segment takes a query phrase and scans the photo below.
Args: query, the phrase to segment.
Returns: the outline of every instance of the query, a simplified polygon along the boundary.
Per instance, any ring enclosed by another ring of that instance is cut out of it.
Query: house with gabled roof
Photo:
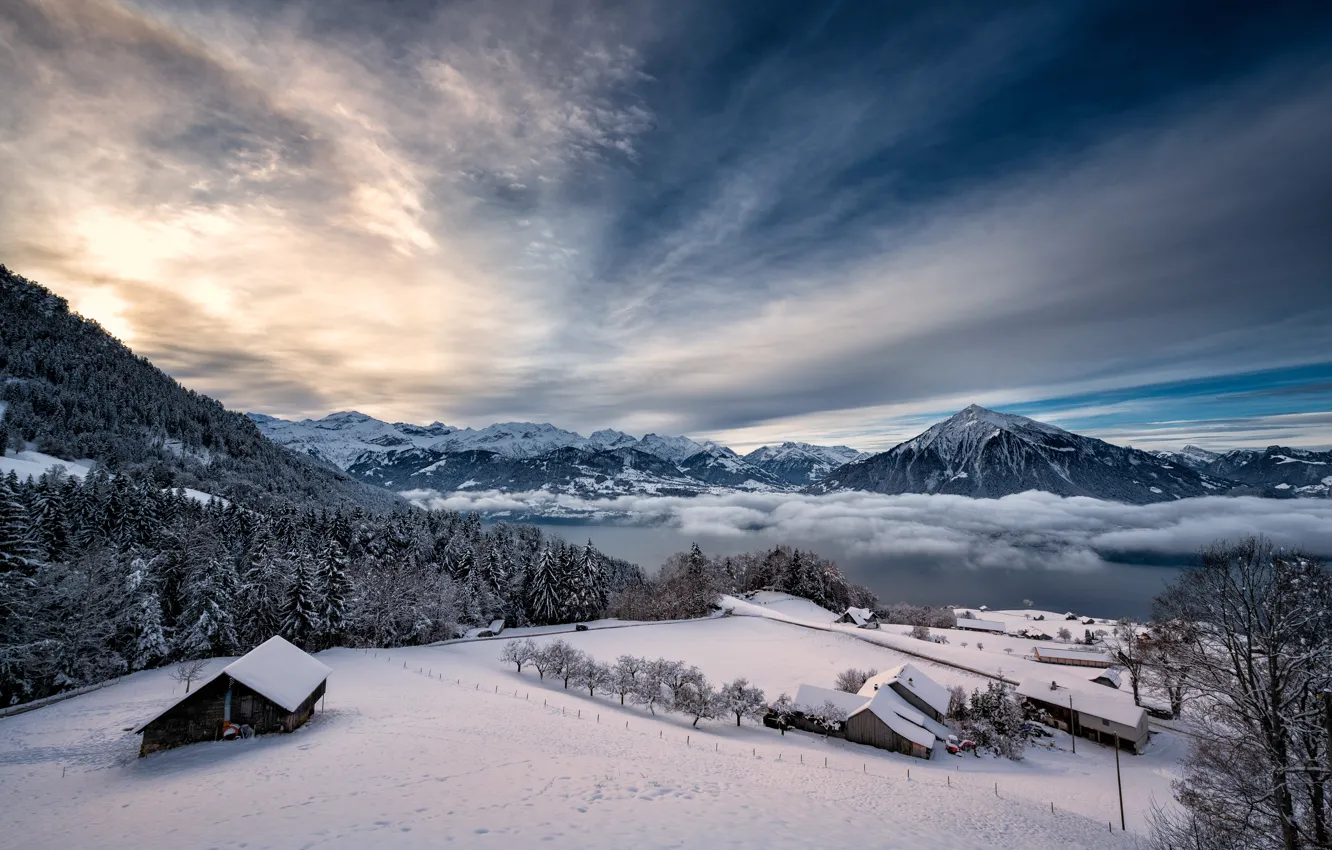
[[[279,636],[275,636],[228,665],[215,675],[138,727],[133,732],[143,734],[140,756],[185,744],[280,731],[292,732],[309,719],[318,700],[324,695],[330,668]]]
[[[882,688],[888,688],[894,691],[910,706],[935,721],[942,721],[947,715],[950,698],[949,690],[933,680],[912,663],[905,663],[867,679],[859,692],[861,696],[872,697]]]

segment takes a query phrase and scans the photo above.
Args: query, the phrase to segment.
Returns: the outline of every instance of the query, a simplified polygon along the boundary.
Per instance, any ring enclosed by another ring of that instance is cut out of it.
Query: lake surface
[[[654,572],[671,553],[687,550],[694,541],[709,555],[731,555],[784,543],[834,559],[851,580],[873,589],[884,603],[903,601],[915,604],[981,606],[996,608],[1020,608],[1023,599],[1032,599],[1037,607],[1059,611],[1071,610],[1100,617],[1149,617],[1151,601],[1178,573],[1183,563],[1107,563],[1100,568],[1056,569],[953,566],[946,558],[932,559],[865,552],[834,537],[795,539],[764,531],[719,535],[688,535],[672,526],[658,526],[561,523],[540,525],[546,532],[580,543],[590,539],[600,551],[638,564],[648,573]]]

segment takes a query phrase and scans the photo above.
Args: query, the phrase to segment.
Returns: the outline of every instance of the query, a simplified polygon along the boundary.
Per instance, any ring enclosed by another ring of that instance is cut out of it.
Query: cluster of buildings
[[[801,684],[794,699],[796,711],[791,725],[808,731],[845,737],[849,741],[925,759],[930,758],[936,743],[947,738],[949,731],[943,723],[949,708],[949,691],[909,662],[871,677],[856,694]]]

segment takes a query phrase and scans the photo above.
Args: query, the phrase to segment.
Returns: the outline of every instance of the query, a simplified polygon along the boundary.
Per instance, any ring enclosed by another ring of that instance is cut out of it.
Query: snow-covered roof
[[[279,636],[274,636],[250,652],[228,665],[195,688],[194,693],[188,694],[177,700],[134,730],[138,733],[177,705],[188,699],[219,676],[224,674],[245,685],[288,711],[295,711],[300,705],[332,672],[329,667]]]
[[[950,698],[949,691],[942,685],[936,682],[911,663],[905,663],[868,679],[859,692],[861,696],[873,696],[885,686],[897,684],[912,693],[941,714],[947,714]]]
[[[854,624],[858,626],[865,624],[876,618],[873,612],[866,608],[849,607],[839,620],[846,618],[850,618]]]
[[[1108,667],[1112,664],[1111,656],[1103,652],[1069,649],[1054,647],[1038,646],[1033,649],[1033,653],[1039,658],[1059,659],[1103,663]]]
[[[837,690],[823,688],[802,683],[798,688],[794,700],[794,705],[800,710],[820,708],[825,702],[830,702],[849,715],[863,707],[869,702],[868,697]]]
[[[1017,686],[1016,693],[1021,696],[1067,708],[1071,696],[1073,707],[1078,713],[1105,719],[1129,727],[1139,727],[1144,715],[1144,710],[1133,703],[1131,698],[1116,691],[1098,686],[1091,690],[1091,683],[1079,682],[1082,687],[1069,687],[1061,682],[1055,689],[1051,688],[1052,681],[1042,678],[1026,678]]]
[[[502,619],[495,619],[490,622],[488,629],[494,634],[498,635],[504,628],[505,621]]]
[[[1120,688],[1122,684],[1122,676],[1125,671],[1123,667],[1111,667],[1100,672],[1092,681],[1099,684],[1103,683],[1114,688]]]
[[[1004,623],[1000,622],[969,618],[957,618],[957,628],[990,631],[1002,633],[1006,631],[1006,627]]]
[[[223,672],[289,711],[295,711],[300,705],[331,672],[331,668],[279,636],[274,636],[225,668]]]
[[[901,737],[928,748],[934,747],[936,736],[921,725],[926,719],[919,713],[910,708],[900,696],[890,688],[880,688],[866,705],[858,711],[870,711]]]

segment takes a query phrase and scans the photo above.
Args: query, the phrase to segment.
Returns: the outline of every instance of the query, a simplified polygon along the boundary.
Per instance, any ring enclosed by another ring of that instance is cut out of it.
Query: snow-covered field
[[[948,848],[1129,847],[1134,839],[1119,832],[1113,752],[1080,740],[1076,756],[1061,736],[1052,750],[1032,749],[1022,763],[939,754],[929,762],[811,735],[713,720],[691,729],[687,720],[576,693],[499,663],[504,638],[395,650],[334,650],[318,655],[332,670],[325,709],[296,734],[191,746],[137,759],[138,737],[125,731],[171,701],[175,686],[164,669],[136,674],[110,687],[0,722],[0,831],[9,847],[179,847],[509,847],[539,842],[558,847],[798,847],[834,845]],[[760,617],[737,617],[558,634],[605,661],[623,653],[680,658],[718,681],[744,674],[773,696],[802,682],[826,686],[846,666],[889,668],[905,656],[849,634],[809,629]],[[1141,830],[1150,799],[1167,800],[1169,776],[1182,749],[1179,739],[1168,732],[1155,737],[1147,755],[1122,759],[1129,830]],[[982,678],[932,664],[927,671],[945,683],[981,684]],[[540,643],[556,638],[548,629],[534,630]]]

